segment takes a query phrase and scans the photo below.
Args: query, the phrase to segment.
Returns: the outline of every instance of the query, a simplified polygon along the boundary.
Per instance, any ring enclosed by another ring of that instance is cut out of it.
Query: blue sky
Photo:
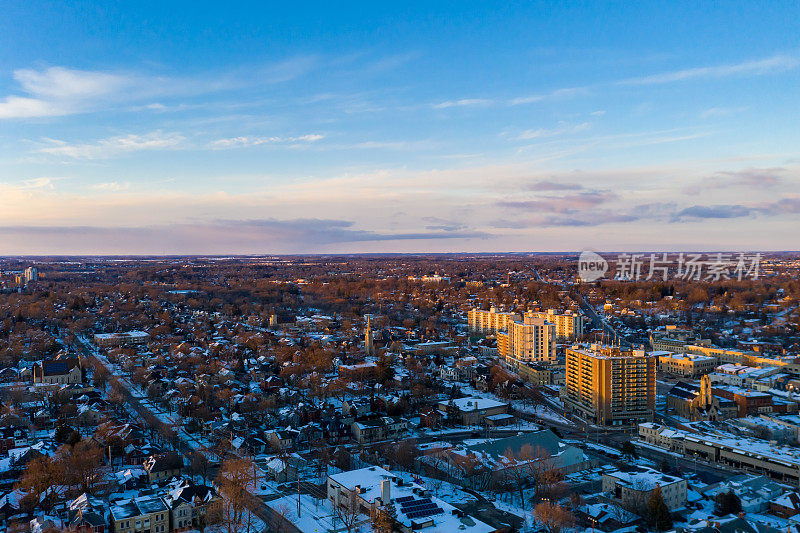
[[[451,251],[797,249],[796,228],[800,205],[800,8],[796,2],[660,3],[414,3],[235,5],[193,3],[17,3],[6,4],[0,23],[0,248],[3,254],[376,252]]]

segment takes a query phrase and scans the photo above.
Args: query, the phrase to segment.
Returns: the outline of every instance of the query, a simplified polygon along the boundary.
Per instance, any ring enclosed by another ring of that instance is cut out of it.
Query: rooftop
[[[476,397],[466,397],[452,400],[453,404],[461,411],[466,411],[464,412],[484,410],[507,406],[507,404],[492,399]]]

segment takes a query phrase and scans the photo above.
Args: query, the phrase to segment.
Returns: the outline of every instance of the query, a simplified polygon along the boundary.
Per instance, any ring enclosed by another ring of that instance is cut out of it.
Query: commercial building
[[[694,457],[708,462],[722,464],[735,469],[753,474],[762,474],[783,482],[789,482],[797,486],[800,481],[800,455],[797,448],[746,437],[740,434],[733,434],[707,422],[696,422],[683,425],[691,431],[680,431],[653,423],[639,425],[639,438],[646,442],[689,457]]]
[[[538,363],[527,364],[519,363],[516,370],[517,374],[526,381],[536,385],[564,385],[564,370],[563,366],[552,365],[548,364]]]
[[[103,347],[113,347],[129,345],[136,345],[145,344],[149,341],[150,337],[148,333],[134,330],[134,331],[115,333],[109,333],[95,334],[94,337],[95,345]]]
[[[738,407],[738,416],[741,417],[753,415],[773,413],[773,399],[772,395],[764,392],[755,391],[735,386],[716,386],[712,388],[713,394],[735,402]]]
[[[561,392],[565,408],[596,424],[614,426],[634,424],[653,420],[655,404],[655,378],[657,357],[642,350],[622,350],[617,347],[594,344],[590,345],[575,345],[566,349],[566,382]]]
[[[497,333],[496,339],[497,345],[497,352],[499,357],[503,360],[508,357],[509,351],[509,336],[507,331],[502,331]]]
[[[694,378],[713,372],[716,366],[716,358],[702,355],[692,354],[673,353],[665,351],[654,352],[654,355],[658,355],[659,371],[676,376]]]
[[[558,320],[563,336],[575,335],[577,331],[582,335],[583,327],[582,316],[572,314],[560,315],[551,310],[546,313],[526,312],[523,317],[514,313],[497,311],[493,306],[489,311],[473,309],[468,312],[470,332],[496,335],[498,356],[511,368],[516,371],[520,364],[542,363],[553,363],[556,359],[555,341],[558,336],[557,324],[549,320]]]

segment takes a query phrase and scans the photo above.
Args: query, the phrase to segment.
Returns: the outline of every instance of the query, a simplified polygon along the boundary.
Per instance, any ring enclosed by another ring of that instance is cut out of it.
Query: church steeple
[[[373,333],[371,327],[371,315],[366,315],[365,338],[365,354],[368,356],[374,356],[375,354],[374,342]]]

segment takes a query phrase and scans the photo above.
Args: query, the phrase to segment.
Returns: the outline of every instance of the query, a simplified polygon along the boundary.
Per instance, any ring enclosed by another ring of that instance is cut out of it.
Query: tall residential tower
[[[618,347],[593,344],[591,346],[575,345],[566,349],[566,383],[561,392],[565,408],[579,415],[588,421],[599,425],[618,426],[636,424],[653,420],[655,405],[655,378],[657,362],[657,356],[641,350],[622,350]]]

